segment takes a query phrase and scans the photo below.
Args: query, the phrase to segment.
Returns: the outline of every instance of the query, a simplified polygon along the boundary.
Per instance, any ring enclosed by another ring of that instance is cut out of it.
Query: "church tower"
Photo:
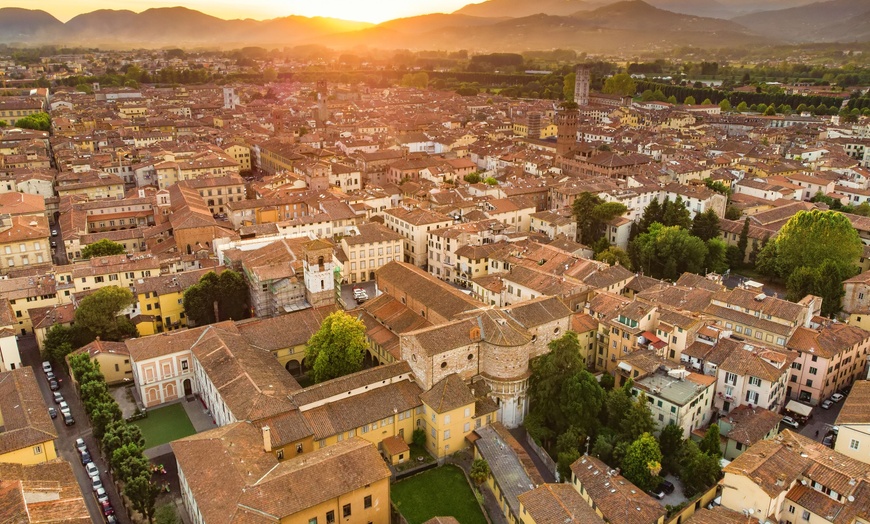
[[[578,65],[575,70],[576,76],[575,80],[574,101],[578,106],[583,107],[589,105],[589,97],[591,78],[591,69],[585,65]]]
[[[303,245],[303,265],[305,292],[306,299],[311,306],[316,308],[333,304],[335,300],[333,266],[332,260],[333,256],[333,247],[331,243],[321,239],[317,239]]]

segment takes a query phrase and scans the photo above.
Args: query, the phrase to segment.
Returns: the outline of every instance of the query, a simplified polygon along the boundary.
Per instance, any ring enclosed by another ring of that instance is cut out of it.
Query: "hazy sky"
[[[17,7],[45,10],[64,22],[78,14],[99,9],[126,9],[138,12],[154,7],[170,7],[180,5],[222,18],[250,18],[261,19],[292,15],[315,16],[325,16],[359,21],[380,22],[391,19],[435,12],[452,12],[469,3],[478,3],[483,0],[248,0],[244,1],[232,0],[23,0],[0,0],[0,7]]]

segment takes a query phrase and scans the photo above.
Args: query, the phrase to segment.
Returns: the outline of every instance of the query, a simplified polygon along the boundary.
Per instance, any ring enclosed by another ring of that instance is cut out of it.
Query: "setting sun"
[[[171,7],[179,5],[225,19],[245,18],[266,19],[292,15],[332,17],[342,19],[378,23],[393,19],[429,13],[450,13],[470,3],[476,3],[482,0],[419,0],[410,2],[406,0],[386,0],[370,1],[348,0],[321,0],[314,2],[295,0],[291,1],[277,0],[253,0],[243,3],[228,0],[84,0],[73,2],[58,0],[20,1],[0,0],[0,7],[18,7],[44,10],[65,21],[79,14],[99,9],[131,10],[138,12],[155,7]]]

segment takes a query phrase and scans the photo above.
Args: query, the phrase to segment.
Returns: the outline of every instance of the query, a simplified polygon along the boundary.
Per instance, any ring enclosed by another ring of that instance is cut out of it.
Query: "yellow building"
[[[240,171],[247,172],[251,171],[252,167],[251,160],[251,149],[246,145],[240,142],[236,142],[223,148],[223,150],[239,164]]]
[[[17,324],[13,328],[17,333],[26,334],[33,331],[33,326],[30,316],[30,310],[43,307],[47,308],[71,302],[71,296],[72,286],[59,283],[52,275],[24,277],[0,279],[0,295],[6,298],[13,310]]]
[[[390,495],[390,471],[375,447],[361,438],[351,438],[333,446],[281,462],[271,453],[264,450],[260,430],[248,422],[237,422],[232,424],[175,441],[171,445],[176,457],[181,494],[191,522],[195,524],[250,521],[264,521],[290,524],[389,524],[391,512]]]
[[[43,216],[20,216],[0,215],[0,273],[5,273],[17,269],[43,265],[48,266],[52,261],[49,243],[49,234],[48,219]]]
[[[571,484],[598,515],[611,524],[663,524],[667,513],[665,507],[652,497],[598,459],[585,454],[571,465]],[[626,512],[625,507],[633,507],[636,511]]]
[[[223,265],[219,267],[164,275],[159,275],[159,269],[152,277],[139,279],[135,285],[136,289],[136,297],[140,316],[151,317],[149,321],[141,318],[137,324],[137,330],[141,336],[184,328],[187,324],[183,301],[184,291],[199,282],[202,276],[209,272],[213,271],[219,274],[224,270]]]
[[[571,328],[577,335],[579,343],[581,357],[587,365],[588,368],[592,368],[594,364],[596,337],[599,325],[597,320],[585,313],[576,313],[572,315],[571,324]]]
[[[32,325],[32,329],[36,337],[38,347],[42,349],[47,331],[54,325],[70,326],[74,320],[75,306],[71,303],[60,305],[56,304],[49,306],[29,308],[29,315]]]
[[[467,445],[466,437],[473,431],[489,425],[497,420],[497,406],[490,401],[483,401],[479,403],[469,388],[456,373],[446,376],[420,397],[423,404],[423,418],[427,435],[427,450],[439,460],[451,454],[464,449]]]
[[[56,189],[58,197],[74,195],[84,195],[89,200],[96,200],[105,198],[121,200],[124,196],[125,188],[123,179],[116,174],[94,171],[87,171],[79,173],[65,173],[58,176]]]
[[[84,353],[88,354],[91,360],[96,361],[99,367],[108,385],[130,383],[133,379],[133,375],[129,350],[124,342],[102,341],[98,339],[72,352],[69,356]]]
[[[0,463],[9,462],[28,465],[45,462],[58,458],[54,441],[57,437],[57,432],[49,415],[32,367],[22,367],[17,369],[0,373],[0,425],[3,429],[0,433]]]

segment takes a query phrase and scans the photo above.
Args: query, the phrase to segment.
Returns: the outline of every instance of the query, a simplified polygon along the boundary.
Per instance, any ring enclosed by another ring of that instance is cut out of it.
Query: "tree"
[[[723,273],[729,268],[728,262],[727,251],[728,247],[724,240],[717,238],[712,238],[706,242],[707,253],[704,264],[705,272]]]
[[[49,360],[58,364],[63,364],[66,356],[73,351],[93,341],[94,336],[90,331],[79,325],[66,326],[62,324],[55,324],[47,330],[43,343],[43,348],[41,354],[44,360]]]
[[[150,463],[142,454],[142,449],[134,443],[127,443],[114,451],[111,461],[117,478],[126,483],[131,479],[139,476],[144,473],[150,473]]]
[[[736,107],[736,111],[742,113],[748,112],[749,111],[749,107],[747,105],[745,101],[741,101]]]
[[[103,340],[117,341],[138,335],[135,326],[125,317],[118,316],[124,309],[135,302],[132,293],[129,289],[116,286],[108,286],[99,289],[92,294],[81,300],[75,311],[75,321],[77,325],[90,331],[94,336],[99,337]]]
[[[483,181],[484,184],[491,186],[495,186],[499,184],[498,180],[496,178],[492,177],[486,177]]]
[[[580,451],[576,449],[557,453],[557,470],[560,479],[571,479],[571,471],[570,466],[579,459],[582,455]]]
[[[318,331],[307,341],[305,353],[306,362],[311,370],[315,382],[320,382],[352,373],[361,370],[365,352],[368,347],[365,336],[366,328],[363,322],[341,311],[337,311],[326,317]]]
[[[650,433],[645,433],[629,445],[622,463],[622,472],[623,476],[644,491],[656,488],[659,482],[658,473],[661,468],[662,454],[657,441]]]
[[[427,437],[426,439],[426,434],[425,430],[421,428],[418,428],[413,431],[412,436],[412,444],[416,446],[421,449],[425,448]]]
[[[264,70],[262,74],[263,80],[265,83],[269,83],[277,81],[278,75],[274,68],[269,67]]]
[[[627,211],[627,207],[620,203],[606,202],[598,196],[589,192],[582,192],[575,200],[572,205],[572,211],[577,223],[578,242],[590,245],[601,236],[604,223],[623,214]]]
[[[223,270],[219,276],[213,271],[209,272],[202,276],[199,282],[186,290],[183,299],[184,309],[190,325],[206,325],[217,321],[232,320],[242,320],[250,314],[249,306],[248,289],[241,274],[232,270]]]
[[[595,259],[599,261],[605,262],[612,266],[618,263],[622,266],[631,269],[629,254],[624,250],[615,246],[611,246],[596,255]]]
[[[139,447],[140,451],[144,449],[144,438],[139,427],[122,419],[111,421],[106,425],[101,442],[105,455],[109,459],[110,465],[115,466],[111,462],[114,455],[114,451],[128,444],[133,444]]]
[[[615,94],[625,96],[634,96],[637,91],[637,86],[635,81],[626,73],[621,73],[608,78],[605,82],[602,92],[606,94]]]
[[[659,445],[662,455],[662,466],[664,471],[674,474],[679,474],[679,458],[683,443],[683,429],[671,422],[661,430],[659,437]]]
[[[154,517],[155,524],[177,524],[179,523],[177,512],[173,504],[165,504],[157,508]]]
[[[15,126],[20,128],[44,131],[49,131],[51,126],[51,121],[49,115],[43,112],[39,112],[22,118],[15,121]]]
[[[662,215],[663,211],[662,207],[657,198],[653,198],[649,204],[645,208],[638,226],[638,234],[648,232],[651,225],[655,222],[661,223],[663,219]]]
[[[466,182],[470,184],[475,184],[480,183],[481,179],[479,172],[474,172],[464,176],[465,183]]]
[[[673,95],[672,95],[668,97],[667,101],[668,103],[676,105],[677,104],[677,100],[675,96]]]
[[[572,72],[564,76],[563,83],[563,99],[567,101],[573,101],[574,97],[576,78],[576,72]]]
[[[106,428],[110,423],[118,420],[122,420],[122,414],[120,408],[115,400],[110,396],[103,401],[95,405],[90,415],[94,435],[98,440],[102,440]]]
[[[730,111],[732,107],[731,104],[728,99],[723,99],[720,103],[719,102],[720,110],[724,112]]]
[[[470,469],[469,476],[475,483],[479,485],[485,482],[490,474],[490,468],[488,462],[481,458],[477,458],[472,463]]]
[[[678,196],[672,203],[667,197],[662,205],[662,218],[661,223],[666,226],[677,226],[684,229],[690,229],[692,225],[691,215],[689,210],[686,206],[681,196]]]
[[[619,432],[620,439],[625,442],[633,442],[642,435],[646,433],[652,433],[656,427],[653,417],[648,398],[643,392],[636,398],[629,396],[631,403],[631,407],[625,414],[620,423]]]
[[[532,361],[529,394],[531,405],[531,411],[539,416],[541,425],[552,430],[555,434],[560,435],[573,425],[580,429],[587,435],[594,431],[596,419],[604,401],[604,393],[597,381],[585,368],[580,352],[580,345],[576,333],[568,331],[561,337],[548,343],[549,352]]]
[[[766,108],[766,109],[763,114],[766,116],[774,116],[776,113],[775,106],[771,105]]]
[[[693,96],[689,95],[684,100],[684,105],[694,105],[696,104],[696,100]]]
[[[145,473],[125,481],[124,489],[124,493],[129,499],[134,509],[148,519],[149,523],[153,521],[156,500],[159,493],[159,487],[150,481],[150,473]]]
[[[684,441],[683,460],[680,477],[684,488],[684,495],[690,498],[697,494],[705,491],[715,484],[721,476],[720,458],[703,453],[692,440]]]
[[[713,105],[713,104],[710,98],[705,98],[701,105]]]
[[[88,245],[82,249],[81,254],[84,259],[89,259],[93,257],[97,257],[115,255],[120,255],[126,253],[125,248],[122,244],[106,239],[102,239],[92,244]]]
[[[629,253],[631,257],[633,267],[654,278],[675,280],[684,272],[702,273],[708,253],[708,249],[705,243],[699,238],[693,236],[686,230],[677,226],[667,227],[655,222],[648,232],[640,235],[631,243]]]
[[[705,212],[696,214],[692,222],[691,233],[695,236],[705,241],[718,237],[720,232],[719,218],[715,211],[711,208]]]
[[[713,422],[708,429],[704,437],[698,445],[701,452],[705,453],[711,456],[721,457],[722,453],[721,449],[720,432],[719,425]]]
[[[739,252],[739,264],[741,264],[745,261],[746,251],[748,243],[748,237],[750,225],[750,220],[747,216],[744,221],[738,241],[737,248]]]
[[[729,204],[726,208],[725,218],[729,220],[738,220],[742,215],[742,211],[735,206],[730,206]]]

